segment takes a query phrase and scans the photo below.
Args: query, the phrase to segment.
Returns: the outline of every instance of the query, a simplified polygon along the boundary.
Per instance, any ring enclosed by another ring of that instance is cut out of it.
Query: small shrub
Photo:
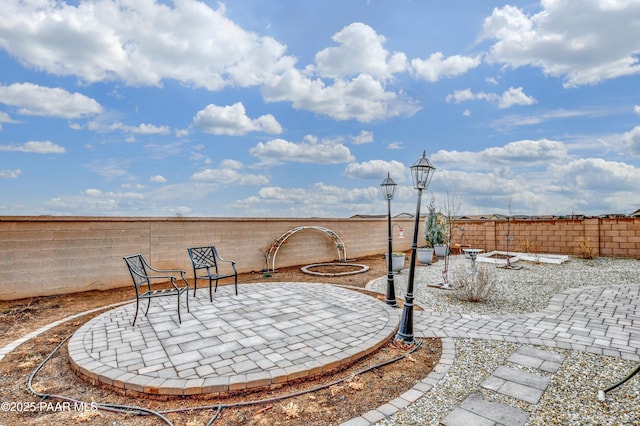
[[[585,259],[592,259],[595,257],[596,251],[591,242],[589,238],[583,238],[585,237],[579,239],[575,248],[575,252],[576,256]]]
[[[291,419],[300,417],[302,410],[296,403],[293,401],[282,407],[282,409],[287,418]]]
[[[538,252],[538,247],[535,241],[529,240],[530,239],[525,239],[523,240],[519,240],[517,245],[518,247],[518,251],[525,253],[534,254]]]
[[[462,301],[472,302],[476,303],[486,301],[489,297],[495,288],[494,274],[489,268],[483,265],[478,265],[476,273],[470,273],[465,267],[461,266],[454,270],[452,283],[453,293],[456,298]]]

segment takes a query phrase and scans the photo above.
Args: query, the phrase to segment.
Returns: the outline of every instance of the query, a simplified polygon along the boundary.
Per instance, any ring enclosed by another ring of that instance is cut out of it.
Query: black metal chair
[[[209,289],[210,301],[212,301],[212,284],[215,279],[215,289],[217,292],[218,281],[221,279],[234,277],[235,292],[236,296],[238,295],[237,282],[237,275],[236,262],[233,260],[225,259],[219,256],[215,246],[202,247],[188,248],[187,250],[193,266],[194,280],[194,297],[196,293],[198,279],[209,279]],[[220,262],[230,263],[233,272],[222,272],[222,268],[218,268]]]
[[[123,257],[126,263],[132,278],[136,294],[136,311],[132,325],[135,325],[136,320],[141,299],[148,299],[148,305],[144,315],[147,316],[152,298],[176,295],[177,299],[177,308],[179,321],[181,324],[180,305],[180,297],[182,293],[186,293],[186,299],[187,311],[189,312],[188,290],[189,284],[186,278],[186,272],[181,270],[162,270],[154,268],[145,260],[142,254],[137,254]],[[159,289],[152,289],[152,280],[162,280],[170,282],[171,287]],[[149,275],[148,270],[158,274],[164,275]],[[178,285],[178,281],[182,281],[184,286]],[[179,272],[179,276],[169,274]],[[146,285],[146,289],[142,286]]]

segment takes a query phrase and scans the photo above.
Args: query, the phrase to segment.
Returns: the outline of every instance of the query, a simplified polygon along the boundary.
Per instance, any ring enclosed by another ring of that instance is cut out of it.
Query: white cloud
[[[64,147],[62,147],[49,141],[30,141],[20,145],[0,145],[0,151],[8,151],[29,153],[46,154],[61,154],[65,153]]]
[[[588,190],[595,193],[626,190],[637,191],[637,182],[640,181],[640,169],[628,164],[620,162],[610,161],[598,158],[588,158],[586,159],[578,159],[563,165],[555,166],[551,166],[550,170],[554,175],[555,180],[580,190]]]
[[[625,145],[636,155],[640,155],[640,126],[635,126],[631,131],[627,132],[622,135],[622,140]]]
[[[167,179],[161,175],[150,176],[150,181],[156,183],[166,183],[167,181]]]
[[[488,62],[507,64],[513,68],[524,66],[540,67],[547,75],[564,78],[567,87],[598,83],[604,80],[640,73],[640,64],[637,56],[640,51],[637,42],[640,37],[640,28],[637,24],[640,14],[640,2],[634,1],[605,2],[565,0],[542,1],[543,11],[529,17],[521,10],[513,6],[497,7],[484,23],[484,38],[497,40],[490,50]]]
[[[327,85],[321,80],[311,78],[299,71],[293,69],[269,81],[263,89],[263,97],[269,102],[290,101],[296,109],[307,110],[328,116],[336,120],[342,121],[352,119],[362,122],[367,122],[401,116],[411,116],[421,108],[404,96],[386,90],[383,84],[367,74],[361,74],[350,80],[336,79],[332,85]]]
[[[6,50],[23,64],[56,75],[73,75],[88,83],[115,80],[120,80],[129,85],[145,85],[160,86],[163,79],[173,79],[194,86],[217,90],[229,85],[245,87],[259,84],[269,76],[291,66],[295,62],[293,58],[283,56],[286,47],[273,39],[245,31],[226,17],[224,4],[214,10],[203,2],[192,0],[175,1],[171,6],[158,2],[116,2],[109,0],[96,0],[75,5],[58,2],[9,2],[0,9],[0,37]]]
[[[376,33],[374,29],[365,24],[356,22],[347,26],[332,37],[335,42],[339,43],[339,47],[328,47],[316,53],[317,72],[321,77],[340,78],[362,74],[367,74],[381,80],[389,80],[394,74],[405,70],[407,61],[404,53],[397,53],[390,54],[383,46],[386,41],[385,37]]]
[[[333,164],[349,162],[355,160],[348,147],[340,143],[333,141],[325,141],[319,142],[313,137],[307,137],[305,142],[297,143],[287,141],[283,139],[275,139],[265,143],[259,143],[249,150],[250,154],[260,159],[263,163],[270,164],[279,164],[285,162],[314,163],[319,164]]]
[[[125,176],[127,173],[127,168],[129,164],[129,161],[118,158],[109,158],[107,159],[96,160],[85,165],[86,168],[99,175],[111,179],[117,177]]]
[[[556,120],[560,120],[572,118],[578,118],[591,117],[596,118],[614,114],[616,112],[606,109],[590,109],[576,110],[556,109],[558,110],[545,111],[537,113],[533,113],[529,112],[525,114],[517,115],[516,114],[503,116],[493,122],[493,126],[500,128],[507,128],[519,126],[526,126],[535,125],[546,122]]]
[[[204,183],[229,184],[254,185],[263,185],[269,183],[270,180],[268,176],[248,173],[245,171],[246,167],[242,162],[230,159],[225,159],[220,164],[220,168],[208,168],[195,173],[191,176],[191,180]]]
[[[404,148],[404,144],[402,142],[398,141],[392,141],[387,144],[388,149],[395,150],[403,149]]]
[[[639,117],[640,115],[640,105],[635,105],[634,108],[634,114],[638,115]]]
[[[125,4],[108,0],[96,0],[73,5],[62,3],[13,2],[0,9],[0,40],[5,40],[3,47],[24,65],[56,75],[74,76],[86,83],[110,81],[122,81],[129,86],[161,86],[164,79],[173,79],[187,86],[203,87],[209,90],[221,90],[228,86],[239,87],[261,86],[264,98],[269,102],[284,101],[292,102],[295,108],[312,111],[339,120],[355,119],[364,122],[411,115],[420,109],[414,102],[401,92],[386,89],[385,84],[397,73],[406,71],[407,61],[404,52],[391,53],[384,49],[385,38],[365,24],[354,23],[335,34],[334,39],[340,45],[317,52],[317,64],[297,70],[294,56],[285,56],[287,46],[269,37],[263,37],[243,29],[226,17],[224,4],[213,9],[202,1],[182,0],[169,5],[153,2],[134,2]],[[279,125],[273,117],[267,115],[260,118],[260,127],[268,133],[279,134]],[[221,131],[238,131],[223,126]],[[322,78],[336,79],[326,83]]]
[[[515,88],[511,87],[503,93],[499,100],[498,107],[502,109],[510,107],[516,105],[531,105],[536,103],[536,100],[532,97],[526,95],[523,91],[522,87]]]
[[[427,60],[419,59],[413,59],[411,62],[412,69],[415,75],[430,82],[436,82],[442,78],[459,76],[480,65],[481,61],[481,56],[471,57],[456,55],[445,58],[443,53],[437,52],[432,54]]]
[[[12,106],[18,107],[18,114],[29,115],[59,117],[71,119],[101,113],[103,110],[99,103],[93,99],[79,93],[71,93],[61,88],[50,88],[28,83],[16,83],[8,86],[0,85],[0,103]]]
[[[526,168],[544,166],[553,163],[565,162],[568,158],[568,151],[562,142],[545,139],[540,140],[525,140],[512,142],[500,147],[490,147],[478,152],[470,151],[447,151],[441,150],[433,154],[431,160],[436,163],[444,163],[459,167],[469,168],[479,170],[492,170],[499,166]]]
[[[375,140],[374,139],[373,132],[364,130],[361,130],[359,134],[350,138],[353,144],[357,145],[371,143]]]
[[[352,163],[347,166],[344,173],[347,176],[353,179],[377,179],[381,182],[387,177],[387,173],[389,173],[391,178],[397,183],[405,181],[408,170],[403,163],[396,161],[372,160],[360,163]]]
[[[0,111],[0,130],[2,130],[2,124],[4,123],[8,123],[12,124],[19,123],[19,121],[13,119],[6,113],[2,111]]]
[[[223,168],[225,167],[217,169],[205,169],[199,172],[194,173],[191,177],[192,180],[202,182],[223,184],[228,185],[232,184],[253,185],[263,185],[269,183],[269,178],[263,175],[249,174],[241,172],[234,168]]]
[[[455,90],[454,93],[447,96],[445,101],[453,103],[460,103],[475,100],[484,100],[492,103],[496,103],[501,110],[516,105],[531,105],[537,102],[534,98],[526,95],[521,87],[515,88],[511,87],[501,95],[494,93],[487,93],[483,92],[473,93],[471,89]]]
[[[274,209],[291,217],[299,217],[320,216],[326,217],[327,211],[336,212],[336,217],[342,217],[352,215],[358,212],[371,211],[372,201],[380,206],[380,190],[375,186],[351,189],[329,185],[319,182],[304,188],[290,188],[277,186],[261,188],[257,195],[234,202],[232,208],[248,212],[253,216],[264,217],[273,216]],[[310,193],[315,195],[309,198]]]
[[[261,116],[256,119],[252,119],[247,116],[245,108],[241,101],[229,106],[218,106],[210,104],[203,109],[197,112],[193,120],[194,127],[208,133],[219,135],[226,135],[239,136],[244,135],[250,132],[263,132],[271,134],[280,134],[283,130],[281,126],[273,115],[269,114]]]
[[[15,179],[19,177],[19,175],[23,172],[19,169],[12,169],[14,170],[6,169],[0,169],[0,178],[7,179]]]
[[[145,135],[154,134],[168,135],[171,131],[169,126],[158,126],[144,123],[137,126],[129,126],[122,123],[115,123],[112,127],[113,130],[117,129],[126,132],[136,134],[143,134]]]

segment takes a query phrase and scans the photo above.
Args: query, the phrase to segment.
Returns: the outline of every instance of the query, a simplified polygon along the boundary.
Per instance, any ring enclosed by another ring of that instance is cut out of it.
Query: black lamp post
[[[380,185],[381,190],[383,195],[387,201],[388,207],[388,266],[387,283],[386,298],[385,303],[393,307],[397,307],[398,305],[396,301],[394,281],[392,266],[392,235],[391,212],[391,201],[395,192],[397,185],[390,177],[389,172],[387,177]]]
[[[410,345],[414,343],[413,325],[413,291],[415,271],[418,232],[420,220],[420,212],[422,191],[427,188],[435,171],[435,168],[426,157],[426,152],[423,151],[423,156],[410,167],[414,188],[418,190],[418,196],[414,227],[408,283],[399,330],[396,336],[396,340],[401,340],[405,343]]]

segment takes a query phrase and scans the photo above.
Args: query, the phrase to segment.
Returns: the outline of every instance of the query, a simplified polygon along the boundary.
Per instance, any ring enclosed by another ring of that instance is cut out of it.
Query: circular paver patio
[[[144,317],[142,306],[135,326],[131,325],[135,309],[135,303],[114,309],[91,320],[76,331],[69,342],[69,353],[72,365],[76,371],[90,378],[116,387],[154,394],[183,395],[226,392],[281,384],[296,379],[326,372],[351,362],[375,350],[394,335],[399,318],[399,311],[366,294],[331,285],[303,283],[263,283],[239,286],[239,295],[235,296],[232,285],[219,287],[212,303],[208,299],[208,289],[199,289],[195,298],[190,291],[188,314],[182,298],[182,324],[178,323],[175,297],[152,299],[148,317]]]

